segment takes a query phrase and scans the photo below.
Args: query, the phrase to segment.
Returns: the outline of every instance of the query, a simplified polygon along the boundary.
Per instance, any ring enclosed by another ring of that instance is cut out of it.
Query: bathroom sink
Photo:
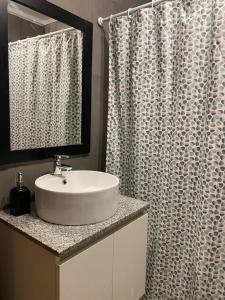
[[[61,177],[54,176],[50,174],[39,177],[35,182],[35,196],[36,210],[39,217],[44,220],[52,223],[66,225],[81,225],[95,223],[108,219],[116,212],[118,205],[118,196],[119,179],[115,176],[107,173],[94,171],[69,171],[64,173],[66,181]]]

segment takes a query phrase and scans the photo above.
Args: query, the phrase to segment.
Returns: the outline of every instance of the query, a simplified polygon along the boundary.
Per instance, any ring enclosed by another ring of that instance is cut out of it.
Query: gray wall
[[[71,26],[68,25],[57,21],[54,22],[49,24],[45,26],[45,33],[54,32],[60,30],[65,29]]]
[[[8,17],[8,41],[11,42],[24,39],[29,37],[33,37],[39,35],[41,35],[45,33],[45,28],[41,26],[39,26],[33,23],[26,20],[20,18],[14,15],[9,14]]]
[[[93,49],[93,63],[92,86],[92,108],[91,151],[90,155],[86,156],[83,155],[71,158],[67,163],[72,165],[74,169],[84,169],[99,170],[104,169],[105,143],[106,125],[107,97],[107,75],[108,71],[107,66],[107,58],[108,50],[104,30],[98,27],[97,23],[97,18],[100,16],[107,16],[128,8],[143,4],[150,1],[138,0],[69,0],[51,0],[51,2],[83,18],[93,22],[94,26]],[[24,171],[26,185],[33,190],[34,182],[35,178],[51,170],[52,168],[52,160],[46,160],[44,161],[39,161],[23,164],[11,165],[0,167],[0,210],[7,202],[8,194],[10,189],[15,185],[15,174],[20,170]],[[107,23],[104,27],[107,28]]]

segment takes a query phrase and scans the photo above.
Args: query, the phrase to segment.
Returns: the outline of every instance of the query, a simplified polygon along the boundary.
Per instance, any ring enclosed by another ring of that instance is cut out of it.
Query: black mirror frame
[[[93,24],[53,4],[44,0],[13,0],[13,1],[59,21],[80,30],[84,33],[83,50],[82,98],[82,121],[81,144],[77,145],[65,146],[46,148],[14,151],[10,151],[10,123],[9,100],[8,52],[8,0],[0,0],[0,70],[1,74],[0,85],[0,165],[21,162],[44,159],[51,157],[55,154],[62,154],[71,155],[86,154],[90,152],[91,110],[91,89],[92,67],[92,50],[93,28]]]

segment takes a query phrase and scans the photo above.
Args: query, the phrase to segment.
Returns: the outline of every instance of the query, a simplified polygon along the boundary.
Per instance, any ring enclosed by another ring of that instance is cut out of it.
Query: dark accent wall
[[[9,14],[8,17],[8,24],[9,28],[8,33],[8,40],[9,42],[13,42],[19,40],[25,39],[29,37],[33,37],[39,35],[41,35],[45,33],[45,28],[43,27],[28,21],[20,18],[14,15]]]
[[[89,21],[93,22],[94,26],[93,41],[93,60],[92,83],[92,113],[91,136],[91,151],[89,155],[80,155],[72,158],[65,163],[72,165],[74,169],[104,170],[105,160],[106,136],[107,99],[108,77],[108,56],[107,33],[108,23],[104,23],[105,31],[97,25],[97,18],[100,16],[105,17],[123,10],[149,2],[149,0],[77,0],[51,0],[50,2],[63,8]],[[33,190],[35,179],[43,174],[52,170],[52,160],[43,160],[41,161],[33,161],[25,164],[9,165],[2,167],[0,165],[0,209],[2,209],[7,202],[9,190],[15,185],[15,174],[19,171],[24,171],[24,176],[25,184]]]

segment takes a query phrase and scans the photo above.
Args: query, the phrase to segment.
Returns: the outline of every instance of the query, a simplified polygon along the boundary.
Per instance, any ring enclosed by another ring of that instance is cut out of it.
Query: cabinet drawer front
[[[110,236],[105,239],[92,246],[59,266],[59,300],[65,300],[112,300],[112,275],[113,253],[113,236]]]
[[[120,230],[114,234],[114,263],[113,286],[113,300],[138,300],[145,292],[146,263],[147,232],[147,226],[148,218],[147,214],[146,214],[131,223]]]

